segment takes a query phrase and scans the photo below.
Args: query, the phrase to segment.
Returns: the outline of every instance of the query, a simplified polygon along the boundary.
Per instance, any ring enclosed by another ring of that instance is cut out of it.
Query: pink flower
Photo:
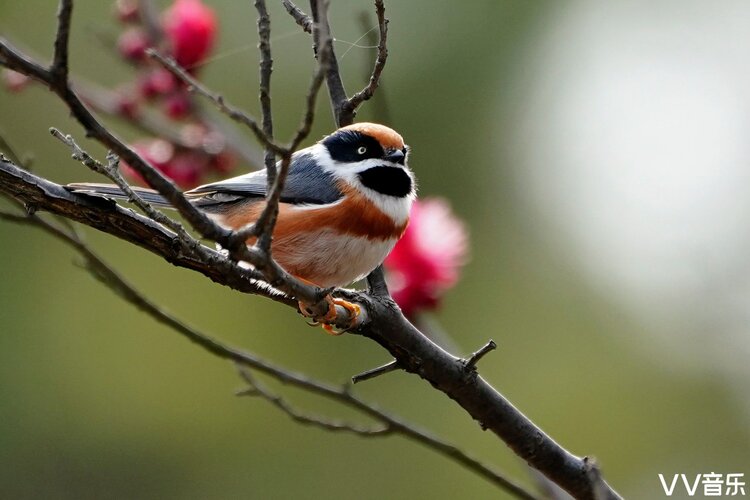
[[[415,202],[412,208],[409,226],[401,239],[385,261],[386,268],[393,297],[407,316],[412,316],[420,310],[436,309],[443,294],[457,282],[460,268],[466,261],[468,250],[468,237],[464,223],[453,214],[447,201],[435,197]]]
[[[25,89],[31,81],[29,77],[21,73],[3,67],[1,77],[3,86],[10,92],[19,92]]]
[[[163,171],[174,156],[174,147],[172,143],[162,139],[149,139],[136,142],[131,147],[136,152],[145,160],[158,170]],[[140,174],[123,161],[121,164],[121,169],[125,174],[141,183],[145,183]]]
[[[138,85],[139,90],[142,96],[147,99],[152,99],[170,93],[176,88],[178,84],[174,77],[169,71],[164,68],[156,68],[150,72],[141,75]]]
[[[144,31],[138,27],[133,27],[122,33],[117,42],[117,47],[122,56],[126,59],[135,62],[142,62],[146,56],[146,49],[151,46],[150,40]]]
[[[170,9],[165,12],[163,22],[164,29],[171,44],[172,53],[177,63],[189,70],[205,58],[213,46],[217,29],[217,23],[213,10],[207,7],[199,0],[176,0]]]

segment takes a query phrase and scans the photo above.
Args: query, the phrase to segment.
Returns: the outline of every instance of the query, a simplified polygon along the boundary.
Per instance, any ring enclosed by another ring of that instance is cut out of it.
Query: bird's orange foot
[[[361,313],[361,306],[342,299],[334,298],[328,295],[325,299],[329,306],[327,313],[322,317],[315,317],[309,307],[301,301],[299,303],[299,308],[302,314],[312,319],[311,326],[321,325],[326,332],[331,335],[337,336],[356,326],[357,318]],[[337,328],[335,324],[337,317],[336,307],[337,305],[345,309],[349,312],[350,319],[348,325],[342,329]]]

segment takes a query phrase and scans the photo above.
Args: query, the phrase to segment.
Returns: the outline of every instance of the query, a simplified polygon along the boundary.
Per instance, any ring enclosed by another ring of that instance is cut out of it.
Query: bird
[[[340,128],[311,146],[297,151],[292,156],[280,198],[278,216],[273,232],[271,248],[273,257],[284,270],[302,281],[324,288],[346,286],[363,278],[382,263],[406,230],[412,204],[416,198],[416,179],[408,164],[410,150],[399,133],[387,126],[375,123],[361,122]],[[267,173],[264,169],[213,183],[202,185],[184,192],[186,198],[222,227],[236,230],[256,221],[265,206],[264,200],[267,192]],[[116,198],[127,198],[117,185],[78,183],[66,185],[73,192]],[[336,317],[335,304],[350,310],[352,322],[360,312],[356,304],[328,297],[329,313],[320,321],[329,333],[333,333],[330,324]],[[170,203],[155,190],[139,188],[135,191],[151,205],[170,208]],[[304,304],[300,303],[300,311],[306,315]]]

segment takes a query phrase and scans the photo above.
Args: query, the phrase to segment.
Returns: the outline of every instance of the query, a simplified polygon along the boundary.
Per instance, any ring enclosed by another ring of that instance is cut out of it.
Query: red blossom
[[[186,189],[197,186],[208,168],[209,158],[206,154],[193,150],[179,151],[170,162],[164,165],[162,169],[164,173],[181,187]]]
[[[139,82],[139,89],[144,98],[151,99],[171,92],[176,88],[177,84],[174,76],[165,68],[157,68],[142,76]]]
[[[162,139],[150,139],[146,140],[141,140],[131,145],[132,149],[140,155],[145,160],[158,170],[164,171],[166,165],[170,162],[174,155],[174,147],[172,143]],[[141,175],[126,163],[122,161],[121,166],[124,173],[140,182],[145,183]]]
[[[385,264],[393,297],[407,316],[413,316],[417,311],[436,309],[443,294],[457,282],[460,268],[466,260],[468,251],[468,238],[464,223],[453,214],[447,201],[435,198],[414,202],[411,212],[410,222],[406,232],[386,260]]]
[[[199,0],[176,0],[169,10],[165,12],[163,22],[164,29],[171,44],[172,54],[178,64],[186,68],[190,69],[205,58],[213,46],[217,30],[217,23],[213,10],[206,6]]]
[[[192,108],[190,99],[187,93],[178,91],[167,97],[164,103],[164,113],[170,118],[174,120],[180,120],[188,116]]]

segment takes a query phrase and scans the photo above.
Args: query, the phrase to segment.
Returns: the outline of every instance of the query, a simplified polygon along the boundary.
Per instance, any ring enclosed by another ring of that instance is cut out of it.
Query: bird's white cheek
[[[413,195],[401,198],[383,195],[370,190],[366,195],[384,214],[389,216],[393,220],[396,225],[400,225],[408,220],[413,200]]]

